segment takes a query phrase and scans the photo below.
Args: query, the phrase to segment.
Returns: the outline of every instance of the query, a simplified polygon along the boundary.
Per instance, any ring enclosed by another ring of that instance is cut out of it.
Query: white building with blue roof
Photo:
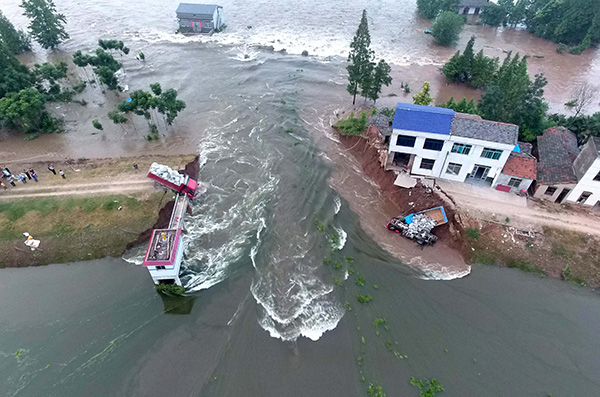
[[[516,125],[483,120],[480,116],[457,113],[453,109],[398,103],[393,122],[393,130],[389,145],[388,168],[409,173],[416,176],[445,179],[482,185],[491,186],[499,176],[511,152],[517,147],[518,129]]]

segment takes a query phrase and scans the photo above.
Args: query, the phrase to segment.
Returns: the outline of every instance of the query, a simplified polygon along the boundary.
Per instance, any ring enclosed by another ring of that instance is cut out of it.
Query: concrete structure
[[[481,11],[486,7],[494,3],[493,1],[487,0],[459,0],[456,9],[458,14],[467,16],[467,22],[472,23],[479,21]]]
[[[369,118],[367,122],[367,127],[374,126],[376,127],[379,133],[382,136],[384,144],[388,144],[392,133],[392,122],[390,118],[381,113],[377,113]]]
[[[561,204],[570,194],[577,184],[578,180],[573,169],[573,164],[579,153],[577,143],[577,139],[574,133],[563,127],[553,127],[544,131],[543,135],[537,137],[538,147],[538,155],[539,163],[534,197],[553,201]]]
[[[222,7],[217,5],[184,3],[180,3],[176,11],[177,17],[179,21],[179,32],[184,33],[210,33],[223,29],[225,22]]]
[[[532,145],[527,143],[519,142],[517,148],[511,152],[507,161],[502,171],[492,186],[498,190],[515,193],[527,193],[537,176],[537,160],[531,153]]]
[[[597,205],[600,201],[600,138],[596,137],[591,137],[573,163],[574,173],[578,180],[577,184],[567,198],[568,201],[591,206]]]
[[[408,172],[413,175],[445,179],[482,185],[491,186],[500,174],[512,150],[517,146],[518,126],[484,120],[477,116],[457,113],[450,109],[399,103],[397,107],[393,123],[393,131],[390,142],[388,162],[391,169]]]

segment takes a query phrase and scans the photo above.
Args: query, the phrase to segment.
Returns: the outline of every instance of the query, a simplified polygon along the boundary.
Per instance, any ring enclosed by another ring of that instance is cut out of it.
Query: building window
[[[556,187],[548,187],[545,192],[544,194],[546,195],[553,196],[555,193],[557,189]]]
[[[501,156],[503,152],[502,150],[492,149],[488,148],[484,148],[482,152],[481,157],[487,158],[489,159],[498,160]]]
[[[578,204],[584,204],[586,201],[592,194],[591,192],[583,192],[577,201]]]
[[[523,180],[519,178],[510,178],[510,179],[507,185],[514,188],[518,188],[521,184]]]
[[[600,172],[598,172],[598,174],[594,177],[594,181],[600,181]]]
[[[461,168],[462,168],[462,164],[449,162],[446,172],[447,173],[453,175],[459,175]]]
[[[435,162],[435,160],[431,159],[422,159],[420,165],[420,167],[421,169],[432,170]]]
[[[480,8],[478,7],[476,8],[475,9],[474,14],[477,15],[479,15],[480,11]]]
[[[398,135],[397,142],[396,141],[397,146],[412,147],[414,147],[416,139],[416,137],[404,135]]]
[[[439,151],[441,151],[445,141],[441,140],[431,139],[426,139],[423,146],[424,149]]]
[[[465,15],[467,15],[468,14],[470,9],[469,7],[465,7],[463,13]]]
[[[460,144],[458,143],[454,143],[453,148],[452,146],[451,152],[461,154],[467,155],[469,154],[472,147],[471,145]]]
[[[156,270],[165,270],[165,266],[156,266]]]

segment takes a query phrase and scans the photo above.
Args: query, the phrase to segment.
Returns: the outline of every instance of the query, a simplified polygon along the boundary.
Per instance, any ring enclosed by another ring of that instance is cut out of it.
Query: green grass
[[[354,112],[351,112],[350,117],[344,120],[341,120],[334,125],[340,132],[346,135],[351,135],[360,136],[365,132],[366,128],[367,119],[367,115],[365,111],[363,111],[360,118],[354,118]]]
[[[101,206],[106,210],[111,210],[116,208],[120,205],[126,206],[130,208],[138,208],[142,203],[133,197],[119,196],[97,196],[95,197],[69,198],[59,198],[51,197],[38,199],[20,200],[9,202],[0,202],[0,214],[4,214],[9,222],[14,222],[29,212],[35,211],[46,214],[56,210],[60,210],[71,211],[76,208],[80,208],[86,212],[92,212]]]
[[[471,262],[476,264],[489,265],[494,265],[497,263],[495,257],[491,253],[483,251],[477,251],[475,252],[474,252],[471,258]]]
[[[566,259],[573,257],[573,253],[565,248],[562,244],[557,243],[553,243],[552,246],[552,251],[553,255],[561,258]]]
[[[528,262],[520,260],[513,260],[509,262],[508,261],[507,266],[510,268],[516,268],[521,270],[525,272],[546,275],[545,271],[539,268]]]
[[[467,228],[466,231],[466,237],[472,240],[478,240],[480,237],[480,233],[479,229],[475,228]]]

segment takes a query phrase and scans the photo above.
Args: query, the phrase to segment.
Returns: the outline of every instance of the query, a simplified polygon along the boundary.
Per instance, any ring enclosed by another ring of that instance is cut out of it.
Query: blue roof
[[[404,103],[398,103],[393,122],[393,128],[407,130],[434,133],[449,135],[451,130],[451,124],[455,114],[454,110],[450,109]]]

